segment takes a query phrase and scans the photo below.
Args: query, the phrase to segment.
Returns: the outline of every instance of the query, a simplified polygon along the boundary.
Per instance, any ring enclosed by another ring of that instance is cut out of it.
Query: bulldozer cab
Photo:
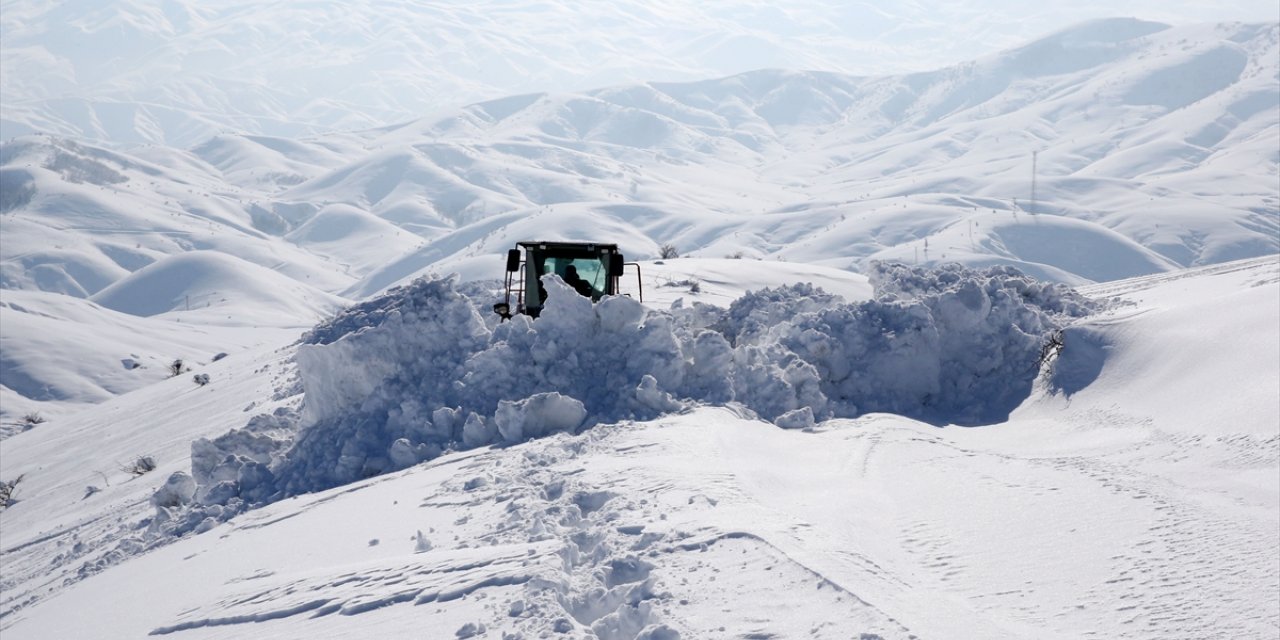
[[[507,257],[504,284],[505,294],[504,301],[494,305],[494,311],[507,320],[512,316],[512,302],[516,303],[513,312],[538,317],[546,298],[546,292],[541,283],[542,276],[553,272],[581,294],[597,302],[602,296],[618,294],[620,280],[626,264],[616,244],[529,241],[517,243],[517,248],[509,250]]]

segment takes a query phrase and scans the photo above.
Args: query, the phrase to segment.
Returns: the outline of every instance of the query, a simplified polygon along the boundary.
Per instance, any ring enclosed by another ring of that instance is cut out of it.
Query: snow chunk
[[[815,421],[812,409],[807,406],[785,413],[774,420],[774,424],[780,428],[789,429],[806,429],[814,427]]]
[[[646,374],[642,377],[640,385],[636,388],[635,393],[638,404],[657,413],[670,413],[680,410],[684,405],[676,400],[669,394],[658,388],[656,379],[652,375]]]
[[[202,438],[191,443],[192,475],[201,488],[196,497],[199,502],[206,504],[225,504],[229,497],[241,497],[254,503],[267,499],[274,490],[274,477],[270,468],[293,442],[293,435],[296,425],[297,414],[288,408],[282,407],[272,414],[263,414],[253,417],[243,429],[235,429],[213,440]],[[222,483],[228,483],[215,493],[212,489]]]
[[[518,402],[500,401],[494,420],[499,432],[506,443],[516,443],[529,438],[538,437],[558,432],[572,432],[581,425],[587,413],[583,404],[576,399],[553,392],[536,394]]]
[[[680,640],[681,637],[678,631],[665,624],[648,625],[636,636],[635,640]]]
[[[190,475],[179,470],[170,475],[166,482],[152,495],[151,502],[153,506],[164,508],[181,506],[191,503],[196,491],[196,482]]]
[[[433,547],[432,543],[427,539],[421,530],[417,530],[415,537],[415,553],[423,553],[431,550]]]
[[[455,636],[460,639],[471,638],[485,633],[486,629],[485,625],[470,622],[465,624],[455,632]]]

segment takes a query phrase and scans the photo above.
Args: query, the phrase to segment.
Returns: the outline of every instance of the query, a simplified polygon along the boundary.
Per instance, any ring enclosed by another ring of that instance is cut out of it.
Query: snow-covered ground
[[[1127,302],[1068,328],[1063,349],[1008,421],[980,427],[934,426],[887,413],[826,421],[807,431],[785,430],[753,418],[740,405],[702,407],[648,421],[628,421],[508,446],[451,453],[405,470],[268,505],[166,545],[142,535],[156,514],[148,499],[173,471],[190,468],[190,440],[242,426],[248,416],[296,400],[288,350],[261,351],[208,365],[215,382],[198,388],[185,379],[154,385],[4,441],[3,475],[26,474],[15,505],[4,511],[4,636],[132,638],[152,634],[186,637],[544,637],[591,632],[602,638],[803,637],[1161,638],[1170,637],[1272,637],[1280,626],[1280,408],[1276,406],[1280,262],[1269,258],[1096,286],[1092,295]],[[156,456],[160,470],[130,480],[115,466],[142,452]],[[246,412],[243,399],[264,399]]]
[[[964,3],[911,3],[899,7],[621,2],[589,8],[535,0],[473,4],[287,3],[121,2],[93,8],[10,1],[0,10],[2,129],[0,196],[0,635],[9,638],[598,638],[1275,638],[1280,636],[1280,19],[1271,6],[1144,6],[1151,20],[1109,17],[1113,3],[972,8]],[[524,240],[615,242],[631,263],[619,296],[592,303],[552,275],[542,316],[498,321],[504,252]],[[1266,21],[1183,25],[1187,16]],[[1025,25],[1060,29],[1027,43]]]

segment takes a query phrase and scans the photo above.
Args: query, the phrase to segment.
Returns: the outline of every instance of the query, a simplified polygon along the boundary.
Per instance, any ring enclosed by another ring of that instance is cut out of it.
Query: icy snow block
[[[688,397],[700,398],[712,403],[727,402],[734,399],[731,374],[734,354],[733,348],[724,335],[714,331],[704,330],[697,334],[688,353],[692,356],[684,380]]]
[[[474,448],[496,442],[498,434],[495,426],[477,414],[473,412],[468,415],[462,430],[462,438],[465,448]]]
[[[974,280],[967,280],[954,290],[946,292],[939,296],[934,306],[934,314],[939,323],[954,331],[967,331],[975,329],[986,320],[992,309],[991,299]]]
[[[582,402],[574,398],[555,392],[534,394],[523,400],[514,402],[505,400],[500,401],[494,419],[503,441],[507,443],[517,443],[529,438],[542,436],[557,432],[573,432],[586,418],[587,412]]]
[[[399,438],[393,442],[389,450],[388,455],[394,467],[400,469],[406,468],[415,465],[418,461],[412,444],[407,438]]]
[[[240,497],[250,502],[262,502],[274,489],[274,474],[266,465],[253,461],[247,461],[238,470],[236,483],[239,488]]]
[[[650,573],[654,569],[654,565],[631,555],[624,558],[614,558],[605,568],[605,584],[608,589],[620,585],[641,582],[649,578]]]
[[[538,323],[542,325],[553,324],[563,331],[579,332],[589,330],[589,326],[594,320],[594,316],[591,299],[579,294],[558,276],[550,272],[540,279],[547,293],[547,302],[539,318],[546,318],[549,322]]]
[[[192,442],[191,448],[192,464],[192,475],[200,486],[212,485],[222,481],[236,480],[241,466],[245,463],[251,461],[266,465],[270,464],[276,455],[290,444],[297,417],[294,412],[282,407],[273,414],[262,414],[252,417],[244,429],[234,429],[212,440],[200,438]]]
[[[239,494],[239,488],[236,482],[228,480],[219,482],[207,488],[202,488],[199,500],[200,504],[207,506],[216,505],[226,505],[233,499],[238,498]]]
[[[783,414],[774,420],[774,424],[780,428],[789,429],[803,429],[812,428],[815,424],[814,414],[811,408],[806,406]]]
[[[300,345],[295,356],[307,401],[304,405],[304,423],[311,424],[329,416],[340,415],[350,407],[357,407],[370,396],[376,387],[396,372],[396,360],[389,357],[369,357],[376,350],[367,348],[365,344],[349,341],[339,341],[328,345]]]
[[[431,422],[434,426],[434,435],[441,435],[447,439],[457,439],[463,426],[463,420],[464,416],[460,408],[456,409],[445,407],[440,407],[432,411]]]
[[[636,636],[635,640],[680,640],[681,637],[678,631],[664,624],[656,624],[647,626]]]
[[[603,298],[596,308],[596,312],[599,317],[602,330],[611,333],[636,332],[645,317],[645,307],[631,298],[620,296]]]
[[[421,443],[415,444],[406,438],[399,438],[393,442],[388,451],[388,457],[394,469],[402,469],[410,467],[437,456],[442,452],[438,445]]]
[[[458,367],[489,342],[490,333],[471,300],[456,291],[454,278],[429,279],[423,278],[371,301],[350,308],[306,335],[295,356],[307,401],[304,406],[303,425],[313,425],[328,418],[339,418],[368,403],[371,410],[381,410],[402,386],[419,381],[456,380],[460,378]]]
[[[683,408],[682,404],[673,398],[671,394],[660,389],[655,378],[651,375],[645,373],[635,391],[638,404],[660,414],[674,412]]]
[[[165,484],[160,487],[152,496],[151,501],[152,505],[158,507],[173,507],[190,504],[196,491],[196,482],[188,473],[177,471],[170,475]]]

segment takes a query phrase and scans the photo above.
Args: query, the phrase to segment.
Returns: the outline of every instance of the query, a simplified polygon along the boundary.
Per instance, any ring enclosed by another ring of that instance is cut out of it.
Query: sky
[[[159,4],[139,1],[54,3],[19,0],[4,3],[0,12],[0,96],[5,138],[38,130],[70,135],[113,126],[99,107],[84,108],[81,101],[167,110],[155,119],[194,118],[213,122],[208,128],[301,134],[362,128],[400,122],[442,109],[515,94],[576,91],[636,82],[702,80],[763,68],[817,70],[862,75],[890,75],[935,69],[1021,45],[1080,22],[1105,17],[1129,17],[1171,23],[1280,20],[1280,6],[1273,0],[1246,0],[1238,2],[1083,1],[914,1],[887,3],[804,0],[800,2],[635,0],[620,2],[570,2],[563,0],[485,0],[477,2],[353,2],[302,3],[232,0],[211,4],[180,0]],[[134,138],[156,141],[144,131]]]

